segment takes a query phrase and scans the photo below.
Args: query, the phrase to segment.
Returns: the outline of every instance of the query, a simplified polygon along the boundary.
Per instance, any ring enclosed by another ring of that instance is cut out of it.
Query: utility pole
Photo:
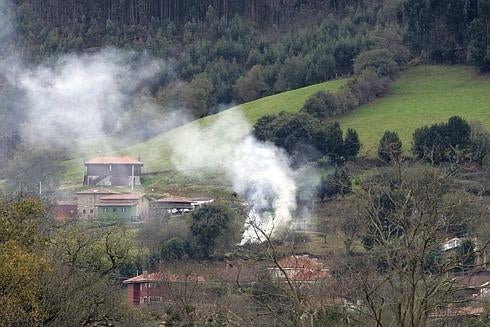
[[[132,165],[131,174],[131,191],[135,190],[134,189],[134,164]]]

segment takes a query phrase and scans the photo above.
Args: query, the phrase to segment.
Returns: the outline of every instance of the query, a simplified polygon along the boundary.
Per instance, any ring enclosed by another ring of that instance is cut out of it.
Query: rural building
[[[192,200],[187,198],[179,197],[164,197],[152,202],[151,207],[153,217],[163,216],[168,215],[177,215],[189,212],[193,209]]]
[[[201,197],[197,198],[192,198],[192,205],[195,207],[199,207],[203,205],[212,203],[215,201],[214,198],[206,197]]]
[[[473,272],[457,278],[456,280],[458,284],[463,288],[465,297],[469,300],[486,300],[490,299],[490,270],[483,270],[481,271]]]
[[[122,186],[130,186],[132,187],[141,185],[141,171],[143,166],[143,162],[130,157],[125,156],[123,157],[98,157],[88,161],[85,164],[87,171],[84,177],[84,185]]]
[[[437,310],[430,314],[430,317],[434,319],[441,320],[458,317],[466,317],[470,316],[477,317],[483,315],[485,312],[485,304],[490,298],[490,270],[482,270],[469,273],[455,278],[455,286],[460,299],[460,303],[452,303],[443,308]]]
[[[278,266],[268,268],[271,277],[276,280],[284,280],[289,279],[290,281],[301,282],[310,282],[324,279],[329,277],[329,268],[328,268],[316,258],[312,258],[307,255],[302,256],[292,255],[293,256],[286,257],[278,261]]]
[[[105,197],[109,195],[114,195],[119,193],[105,188],[98,188],[96,189],[92,189],[81,191],[76,193],[76,197],[78,214],[78,218],[86,220],[89,219],[93,219],[97,218],[96,213],[96,205],[101,202],[101,198]]]
[[[95,205],[97,218],[117,218],[123,220],[134,222],[138,222],[147,220],[149,216],[150,200],[145,194],[137,193],[121,193],[117,194],[107,195],[100,198],[100,202]]]
[[[191,211],[197,207],[210,203],[214,202],[214,198],[196,198],[174,197],[163,197],[151,203],[152,216],[156,217],[164,215],[180,215]]]
[[[77,217],[78,211],[77,206],[77,202],[75,201],[57,201],[54,205],[52,209],[52,212],[55,219],[62,222],[66,220],[73,219]]]
[[[127,301],[130,306],[136,306],[144,304],[148,305],[150,304],[161,303],[165,301],[165,295],[168,294],[168,295],[172,294],[170,291],[174,284],[181,285],[189,282],[190,283],[204,282],[206,280],[202,276],[167,274],[169,273],[161,272],[149,273],[145,271],[142,274],[124,281],[122,282],[127,285]]]
[[[464,241],[471,240],[475,247],[474,249],[476,258],[475,263],[477,265],[481,265],[486,266],[487,262],[487,256],[485,247],[481,247],[480,242],[477,238],[462,238],[456,237],[447,241],[442,244],[441,249],[446,256],[451,257],[455,256],[459,248],[463,243]]]

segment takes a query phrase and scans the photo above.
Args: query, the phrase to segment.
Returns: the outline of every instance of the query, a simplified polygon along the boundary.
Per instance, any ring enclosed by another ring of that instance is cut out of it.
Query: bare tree
[[[450,187],[450,178],[445,171],[429,168],[423,168],[404,172],[402,176],[397,174],[402,170],[395,169],[395,174],[382,174],[364,183],[357,195],[363,204],[360,210],[362,240],[367,252],[349,259],[344,263],[340,279],[342,284],[340,288],[343,297],[351,301],[350,309],[354,317],[360,322],[370,326],[392,326],[411,327],[432,326],[436,322],[430,319],[442,310],[463,302],[457,296],[458,286],[455,281],[455,274],[461,266],[461,258],[445,255],[442,251],[442,245],[445,239],[457,232],[464,224],[465,200],[447,197]],[[453,216],[454,211],[461,212],[460,216]]]

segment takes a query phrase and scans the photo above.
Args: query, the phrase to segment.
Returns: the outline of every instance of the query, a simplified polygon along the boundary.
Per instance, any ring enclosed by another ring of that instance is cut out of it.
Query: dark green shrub
[[[338,102],[336,96],[330,92],[326,91],[319,91],[307,99],[301,110],[302,111],[307,113],[318,119],[322,120],[329,117],[336,115],[338,112]]]
[[[372,50],[364,51],[357,57],[354,63],[354,72],[358,74],[367,69],[373,70],[375,72],[380,76],[385,76],[393,78],[397,75],[400,70],[399,64],[395,61],[393,54],[389,50],[385,49],[374,49]]]
[[[398,160],[402,152],[402,143],[397,133],[396,132],[386,131],[380,140],[378,148],[378,156],[381,160],[385,162],[389,162],[393,160]]]
[[[345,160],[354,160],[356,159],[360,149],[361,145],[358,134],[354,129],[349,128],[347,131],[344,142],[343,143],[343,156]]]
[[[318,187],[318,197],[322,202],[329,198],[332,198],[337,195],[344,195],[348,194],[352,192],[352,184],[351,179],[346,169],[336,169],[333,175],[323,176]]]
[[[471,127],[465,120],[458,116],[454,116],[449,119],[447,123],[436,124],[422,127],[416,130],[413,135],[413,143],[412,150],[418,159],[427,160],[433,163],[438,163],[444,161],[460,162],[461,161],[471,161],[472,148],[471,137]]]

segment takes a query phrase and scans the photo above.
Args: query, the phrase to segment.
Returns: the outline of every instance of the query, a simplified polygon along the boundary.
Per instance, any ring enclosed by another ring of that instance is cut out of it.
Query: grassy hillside
[[[378,142],[384,131],[391,130],[398,132],[404,144],[404,149],[408,154],[411,144],[411,136],[414,130],[420,126],[443,121],[454,115],[460,115],[470,121],[479,120],[490,130],[490,76],[478,75],[471,67],[459,66],[431,66],[424,65],[414,67],[403,73],[393,86],[387,95],[338,119],[344,129],[350,127],[358,130],[363,146],[362,153],[370,157],[375,156]],[[263,115],[277,113],[282,111],[293,112],[298,111],[306,99],[318,90],[334,90],[344,84],[346,80],[337,80],[291,91],[256,100],[230,109],[226,112],[241,111],[252,124]],[[225,113],[220,113],[191,123],[124,150],[120,154],[129,154],[136,157],[140,156],[145,163],[145,172],[157,172],[171,169],[169,162],[170,144],[178,144],[181,139],[186,137],[186,132],[197,124],[206,125]],[[67,170],[65,181],[70,184],[78,184],[83,173],[83,158],[66,162]],[[177,180],[165,180],[165,183],[178,185],[183,181]]]
[[[443,121],[454,115],[459,115],[470,121],[478,120],[490,131],[490,75],[477,75],[472,68],[460,66],[418,66],[410,69],[402,74],[386,96],[360,108],[339,119],[343,128],[351,127],[358,131],[363,145],[362,152],[368,156],[375,156],[378,142],[384,131],[391,130],[398,132],[402,140],[406,152],[410,151],[412,132],[420,126]]]
[[[346,83],[345,79],[331,81],[302,88],[274,95],[260,99],[228,109],[227,112],[240,111],[252,124],[259,118],[267,114],[275,114],[282,111],[291,112],[295,112],[300,109],[308,97],[320,90],[334,90]],[[135,157],[141,157],[145,164],[144,168],[145,172],[157,172],[172,169],[169,166],[169,158],[170,144],[178,144],[179,140],[186,137],[186,131],[198,124],[205,125],[211,123],[224,113],[220,113],[196,121],[158,136],[147,141],[130,147],[119,153],[124,154],[129,154]],[[64,163],[67,169],[64,180],[68,184],[79,184],[83,175],[83,162],[85,158],[73,160]]]

